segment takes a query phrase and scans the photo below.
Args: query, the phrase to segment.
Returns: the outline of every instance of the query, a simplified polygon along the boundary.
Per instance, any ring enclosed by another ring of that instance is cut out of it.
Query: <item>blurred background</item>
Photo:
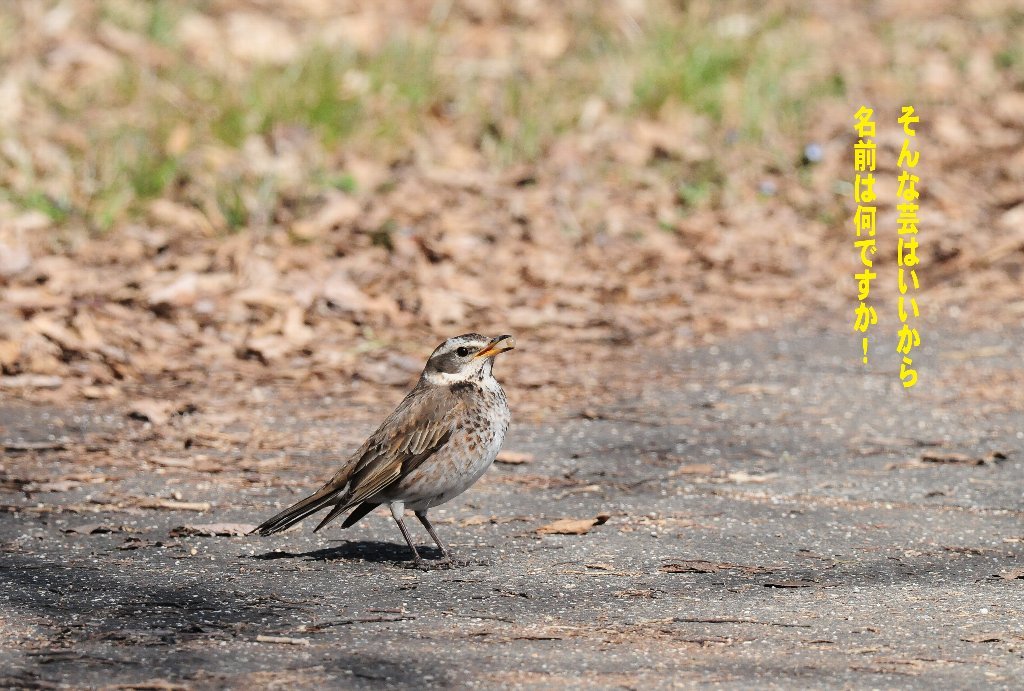
[[[878,124],[881,249],[879,294],[879,348],[889,353],[895,343],[895,232],[895,159],[903,137],[895,121],[902,104],[920,113],[922,309],[935,328],[954,330],[1018,323],[1024,310],[1020,288],[1024,235],[1024,10],[1018,2],[676,2],[644,0],[546,2],[270,0],[16,0],[0,7],[0,396],[113,400],[135,390],[235,393],[252,398],[264,384],[281,391],[358,394],[365,385],[405,387],[439,340],[468,330],[517,333],[523,349],[504,364],[522,404],[539,415],[583,394],[600,398],[611,384],[597,372],[637,351],[687,346],[803,318],[850,330],[851,358],[860,357],[852,327],[857,257],[852,245],[852,115],[862,104],[874,107]]]

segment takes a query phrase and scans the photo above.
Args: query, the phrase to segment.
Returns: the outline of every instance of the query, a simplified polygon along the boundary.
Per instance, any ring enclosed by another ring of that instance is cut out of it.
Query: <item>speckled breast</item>
[[[492,386],[487,381],[475,391],[468,394],[471,402],[464,419],[447,444],[406,477],[398,486],[395,499],[404,500],[408,509],[421,510],[445,503],[463,492],[478,480],[492,463],[502,445],[510,420],[510,413],[504,393],[495,379]]]

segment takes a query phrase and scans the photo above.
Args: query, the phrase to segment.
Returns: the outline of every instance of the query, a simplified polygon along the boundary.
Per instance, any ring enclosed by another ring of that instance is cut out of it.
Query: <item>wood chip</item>
[[[526,452],[506,451],[507,450],[500,451],[495,459],[496,463],[511,465],[521,465],[531,463],[535,460],[534,454]]]
[[[63,450],[67,448],[69,442],[65,439],[48,441],[35,441],[5,440],[0,443],[4,451],[15,452],[58,450]]]
[[[171,529],[169,533],[169,537],[178,537],[201,536],[205,537],[222,536],[243,536],[248,534],[254,530],[256,526],[252,524],[236,523],[213,523],[209,524],[196,524],[179,526]]]
[[[58,389],[63,385],[64,381],[62,377],[54,375],[24,374],[19,375],[5,376],[0,376],[0,388],[13,389]]]
[[[161,509],[187,511],[204,512],[209,511],[212,507],[211,503],[207,502],[195,502],[179,501],[167,499],[147,499],[139,499],[136,505],[141,508],[152,509]]]
[[[689,475],[709,475],[715,473],[715,469],[714,465],[701,463],[699,464],[691,464],[681,465],[670,473],[670,476]]]
[[[305,646],[310,644],[309,639],[278,636],[262,635],[256,635],[256,642]]]

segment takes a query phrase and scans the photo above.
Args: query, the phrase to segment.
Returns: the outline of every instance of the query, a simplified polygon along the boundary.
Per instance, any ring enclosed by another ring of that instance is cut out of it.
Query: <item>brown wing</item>
[[[337,473],[316,493],[281,512],[258,527],[255,531],[265,535],[278,532],[330,505],[335,507],[315,530],[318,530],[346,510],[371,498],[442,448],[450,438],[463,405],[462,400],[443,387],[418,385]]]
[[[345,497],[345,503],[351,505],[367,500],[412,470],[446,444],[454,431],[463,405],[461,398],[452,395],[446,387],[432,387],[419,388],[419,395],[411,394],[366,442],[359,457],[350,474],[349,489]]]

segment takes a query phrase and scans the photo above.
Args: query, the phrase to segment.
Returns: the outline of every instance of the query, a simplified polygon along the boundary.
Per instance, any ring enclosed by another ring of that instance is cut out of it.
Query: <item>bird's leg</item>
[[[427,509],[420,511],[416,511],[415,515],[427,531],[438,547],[446,560],[451,561],[453,556],[450,551],[436,533],[432,525],[427,518]]]
[[[424,563],[414,544],[410,534],[403,520],[404,506],[404,502],[395,502],[390,505],[390,509],[393,517],[401,531],[414,556],[414,562],[418,565]]]

